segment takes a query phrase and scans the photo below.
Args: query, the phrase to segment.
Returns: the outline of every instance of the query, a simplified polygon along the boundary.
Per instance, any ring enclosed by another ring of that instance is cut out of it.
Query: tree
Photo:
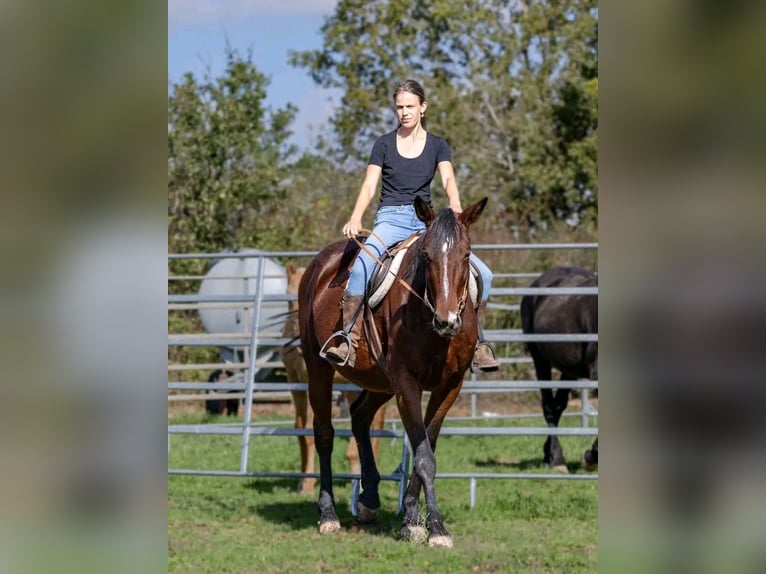
[[[392,107],[388,109],[393,83],[412,76],[424,83],[431,106],[427,115],[430,129],[444,136],[451,144],[458,178],[466,203],[490,193],[497,209],[494,217],[509,225],[536,228],[552,220],[566,220],[572,225],[595,224],[597,213],[597,4],[595,0],[522,1],[480,0],[459,3],[448,0],[425,0],[415,3],[398,0],[340,0],[333,15],[323,25],[324,44],[320,50],[292,53],[292,64],[307,68],[318,85],[343,89],[342,102],[331,121],[337,135],[338,155],[363,161],[377,135],[396,126]]]
[[[225,70],[219,78],[212,78],[209,71],[201,81],[187,73],[179,84],[172,86],[168,99],[168,244],[171,252],[214,252],[222,249],[256,245],[265,248],[278,248],[273,230],[282,223],[272,217],[286,197],[284,184],[287,164],[296,151],[287,142],[290,135],[289,127],[297,111],[292,104],[272,112],[264,103],[269,80],[253,65],[251,53],[244,58],[231,48],[227,48]]]

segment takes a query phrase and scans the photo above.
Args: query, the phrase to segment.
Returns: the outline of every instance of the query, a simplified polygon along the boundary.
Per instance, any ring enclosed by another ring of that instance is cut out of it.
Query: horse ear
[[[288,276],[290,275],[294,275],[295,274],[297,270],[296,268],[296,264],[294,260],[289,260],[286,265],[285,269]]]
[[[480,216],[486,206],[489,197],[485,197],[481,200],[464,210],[459,216],[461,222],[467,227],[474,223]]]
[[[419,219],[425,223],[426,227],[430,225],[433,220],[435,216],[433,209],[429,205],[422,197],[416,196],[414,203],[415,210],[417,215]]]

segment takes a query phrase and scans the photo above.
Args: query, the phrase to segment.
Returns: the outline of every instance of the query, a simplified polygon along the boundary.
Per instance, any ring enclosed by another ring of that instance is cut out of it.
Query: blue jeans
[[[405,239],[416,231],[425,229],[425,225],[417,216],[413,205],[381,207],[377,212],[373,230],[374,235],[370,235],[364,245],[380,258],[388,246]],[[363,295],[367,284],[373,272],[377,262],[362,249],[352,267],[346,291],[351,295]],[[482,303],[487,300],[493,276],[491,270],[472,252],[470,258],[481,274],[483,285]],[[375,235],[382,239],[382,244]]]

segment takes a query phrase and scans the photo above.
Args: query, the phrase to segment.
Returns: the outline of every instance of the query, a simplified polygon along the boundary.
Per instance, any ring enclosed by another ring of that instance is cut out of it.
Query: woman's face
[[[421,104],[417,95],[407,92],[400,92],[395,99],[395,108],[399,122],[404,128],[411,129],[417,126],[420,122],[421,114],[425,113],[427,105],[425,102]]]

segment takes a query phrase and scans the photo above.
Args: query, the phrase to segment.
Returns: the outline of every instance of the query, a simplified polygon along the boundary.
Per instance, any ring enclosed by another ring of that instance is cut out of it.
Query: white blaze
[[[443,261],[443,275],[442,280],[443,286],[443,290],[445,298],[449,296],[448,264],[448,254],[449,250],[452,246],[452,241],[449,239],[444,242],[442,247]]]

